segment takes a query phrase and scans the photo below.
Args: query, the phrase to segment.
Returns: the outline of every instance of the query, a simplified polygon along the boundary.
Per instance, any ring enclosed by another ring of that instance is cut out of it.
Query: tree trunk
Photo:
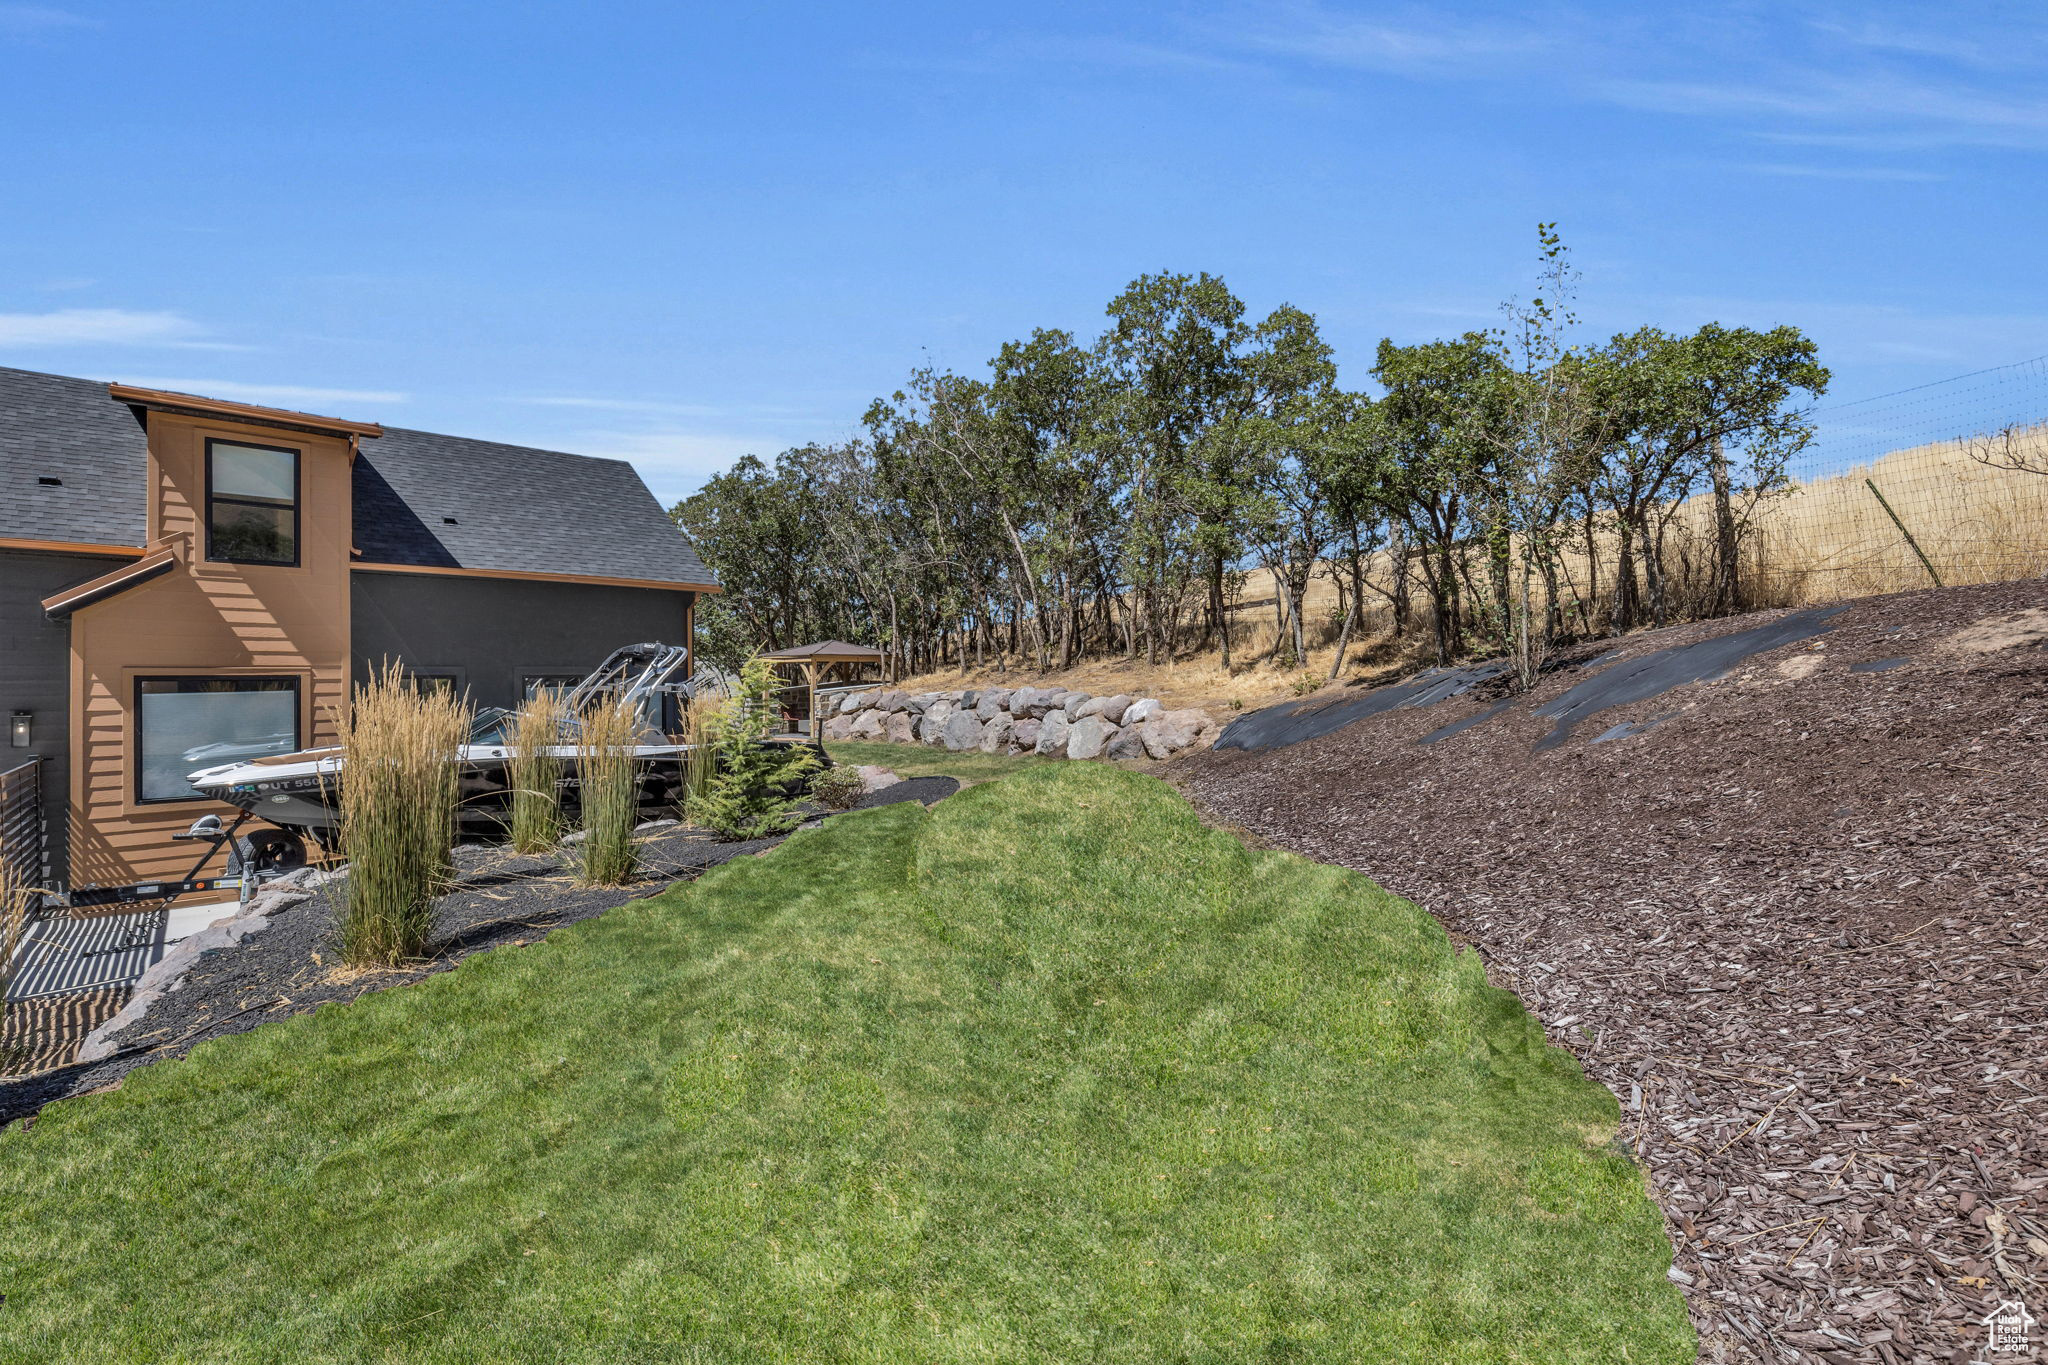
[[[1712,449],[1711,467],[1716,535],[1715,581],[1712,614],[1718,616],[1739,612],[1743,605],[1739,582],[1738,535],[1732,508],[1729,469],[1722,440],[1716,436]]]
[[[1412,607],[1410,572],[1410,550],[1405,527],[1395,526],[1390,553],[1392,576],[1391,602],[1393,618],[1393,633],[1397,639],[1405,637],[1411,625]]]
[[[1341,670],[1361,607],[1362,585],[1359,567],[1359,555],[1354,541],[1351,557],[1352,582],[1348,594],[1343,581],[1333,579],[1341,597],[1347,598],[1343,620],[1329,672],[1325,681],[1335,681]]]

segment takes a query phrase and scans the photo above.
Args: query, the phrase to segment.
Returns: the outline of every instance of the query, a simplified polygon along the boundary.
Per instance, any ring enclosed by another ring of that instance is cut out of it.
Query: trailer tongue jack
[[[246,902],[261,883],[282,874],[277,870],[246,866],[236,836],[251,816],[247,811],[238,813],[232,825],[223,825],[218,814],[201,815],[186,832],[171,837],[178,841],[205,842],[207,847],[182,880],[145,882],[74,890],[66,899],[71,908],[84,908],[161,901],[167,903],[186,895],[232,888],[239,889],[239,898]],[[227,848],[226,875],[210,879],[198,876],[224,844]]]

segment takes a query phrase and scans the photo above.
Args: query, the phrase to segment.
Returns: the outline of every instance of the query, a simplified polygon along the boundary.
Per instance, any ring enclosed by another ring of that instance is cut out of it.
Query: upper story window
[[[299,451],[209,439],[207,445],[207,556],[208,560],[293,566],[299,563]]]

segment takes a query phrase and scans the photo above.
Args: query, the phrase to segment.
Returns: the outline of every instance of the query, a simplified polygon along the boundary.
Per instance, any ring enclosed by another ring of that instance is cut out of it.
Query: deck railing
[[[32,757],[26,762],[0,774],[0,858],[11,867],[13,885],[41,888],[49,884],[48,850],[43,812],[40,757]]]

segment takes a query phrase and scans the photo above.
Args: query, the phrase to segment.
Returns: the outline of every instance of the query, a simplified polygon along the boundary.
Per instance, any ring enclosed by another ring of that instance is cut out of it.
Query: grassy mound
[[[414,985],[212,1044],[0,1138],[5,1359],[277,1361],[1691,1361],[1693,1346],[1657,1216],[1632,1165],[1606,1148],[1616,1109],[1428,917],[1355,876],[1208,832],[1163,784],[1098,765],[1063,763],[969,790],[929,812],[901,805],[853,814],[665,895]]]
[[[1025,755],[983,754],[977,751],[954,753],[935,746],[881,741],[835,741],[824,746],[835,763],[852,766],[871,764],[887,767],[903,778],[941,775],[954,777],[964,782],[985,781],[1064,760]]]

